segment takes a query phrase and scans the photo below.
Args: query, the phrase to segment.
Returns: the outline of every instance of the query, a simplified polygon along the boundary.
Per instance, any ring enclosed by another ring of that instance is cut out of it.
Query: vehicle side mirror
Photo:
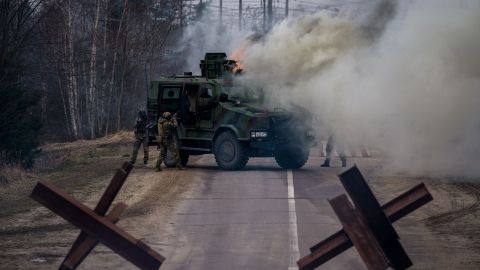
[[[222,102],[223,103],[228,101],[228,95],[224,93],[221,93],[219,97],[219,102]]]

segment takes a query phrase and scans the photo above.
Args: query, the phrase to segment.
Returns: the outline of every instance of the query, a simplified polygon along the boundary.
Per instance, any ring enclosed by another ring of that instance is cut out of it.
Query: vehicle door
[[[199,94],[199,85],[195,84],[187,83],[184,88],[185,94],[184,92],[183,105],[182,118],[184,126],[187,128],[198,128],[198,117],[197,113],[198,109],[197,103]]]
[[[208,84],[204,84],[200,86],[198,100],[197,105],[198,103],[198,110],[199,128],[209,129],[213,128],[214,118],[214,110],[218,103],[214,94],[214,89],[212,85]]]
[[[159,101],[158,114],[160,118],[164,112],[169,112],[173,114],[177,113],[177,114],[181,113],[184,109],[184,105],[181,98],[183,90],[183,84],[179,84],[175,85],[170,84],[168,85],[159,85]],[[180,133],[184,129],[180,128],[178,130]],[[182,119],[179,119],[180,124]]]

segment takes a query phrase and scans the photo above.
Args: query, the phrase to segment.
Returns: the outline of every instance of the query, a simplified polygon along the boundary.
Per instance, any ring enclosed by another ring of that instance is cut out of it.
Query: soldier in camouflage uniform
[[[162,116],[159,119],[157,124],[158,128],[158,135],[157,139],[158,143],[158,147],[160,151],[159,157],[156,164],[156,170],[161,172],[161,164],[164,160],[169,149],[174,158],[178,169],[182,169],[178,147],[176,143],[174,135],[178,124],[176,118],[172,116],[170,112],[164,112]]]
[[[144,164],[147,164],[148,160],[148,148],[147,123],[147,115],[145,111],[141,110],[138,112],[138,116],[134,128],[135,139],[134,147],[130,163],[134,164],[136,160],[140,146],[141,145],[143,145],[144,153]]]
[[[336,143],[336,141],[334,137],[334,135],[330,135],[327,142],[326,149],[326,158],[324,162],[321,166],[322,167],[330,167],[331,154],[334,149],[335,147],[336,149],[342,164],[342,167],[346,167],[347,164],[346,157],[343,145]]]

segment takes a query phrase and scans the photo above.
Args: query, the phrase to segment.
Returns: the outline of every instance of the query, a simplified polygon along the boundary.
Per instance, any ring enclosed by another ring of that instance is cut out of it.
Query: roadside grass
[[[54,157],[49,161],[53,166],[46,164],[47,166],[36,168],[36,172],[41,178],[46,179],[55,183],[62,187],[75,193],[76,189],[85,186],[95,186],[103,184],[106,178],[108,180],[127,158],[124,156],[129,156],[130,146],[131,142],[122,140],[100,145],[96,144],[91,144],[76,148],[59,149],[46,154]]]
[[[28,197],[38,179],[44,179],[54,183],[60,187],[66,189],[70,194],[78,195],[76,190],[83,186],[88,186],[93,190],[100,186],[103,188],[104,182],[108,180],[121,165],[122,162],[128,157],[131,150],[131,139],[128,133],[123,132],[106,137],[94,140],[85,140],[68,143],[46,145],[42,146],[42,152],[37,156],[33,169],[27,171],[20,166],[16,166],[0,165],[0,202],[2,206],[0,209],[0,216],[29,211],[36,203]],[[86,199],[81,197],[78,199]]]
[[[81,169],[85,166],[91,165],[93,163],[97,163],[101,156],[101,153],[95,148],[91,149],[84,153],[77,155],[68,155],[64,160],[60,162],[58,166],[50,169],[45,167],[43,170],[39,168],[39,173],[60,172],[69,173],[73,171],[77,171]]]
[[[0,165],[0,186],[3,186],[10,185],[26,181],[32,178],[32,173],[31,173],[27,171],[19,165],[12,165],[2,164],[4,165]]]
[[[34,173],[26,170],[19,165],[6,165],[4,164],[0,166],[0,205],[2,206],[0,209],[0,216],[4,216],[9,213],[13,213],[20,208],[23,209],[28,205],[32,205],[25,198],[29,193],[33,185],[36,181],[37,177]]]

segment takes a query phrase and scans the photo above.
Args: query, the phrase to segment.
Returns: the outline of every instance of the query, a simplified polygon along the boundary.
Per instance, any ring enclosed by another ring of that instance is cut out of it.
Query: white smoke
[[[220,23],[214,15],[218,16],[209,9],[206,9],[201,19],[188,26],[185,30],[182,40],[178,49],[184,55],[187,62],[184,69],[196,73],[199,69],[200,58],[202,60],[207,52],[226,52],[228,56],[249,36],[253,33],[251,31],[243,30],[234,30],[227,24]]]
[[[480,1],[426,0],[402,1],[396,16],[394,12],[377,13],[380,9],[364,17],[363,23],[351,17],[343,15],[335,16],[319,13],[278,24],[265,39],[263,43],[252,46],[247,52],[245,61],[246,79],[249,83],[262,87],[269,93],[270,101],[303,106],[314,113],[319,123],[319,130],[326,130],[351,143],[365,143],[381,149],[391,162],[391,169],[417,174],[469,176],[480,176],[480,166],[476,166],[480,155]],[[385,15],[392,19],[378,18]],[[372,22],[380,25],[368,25]]]

